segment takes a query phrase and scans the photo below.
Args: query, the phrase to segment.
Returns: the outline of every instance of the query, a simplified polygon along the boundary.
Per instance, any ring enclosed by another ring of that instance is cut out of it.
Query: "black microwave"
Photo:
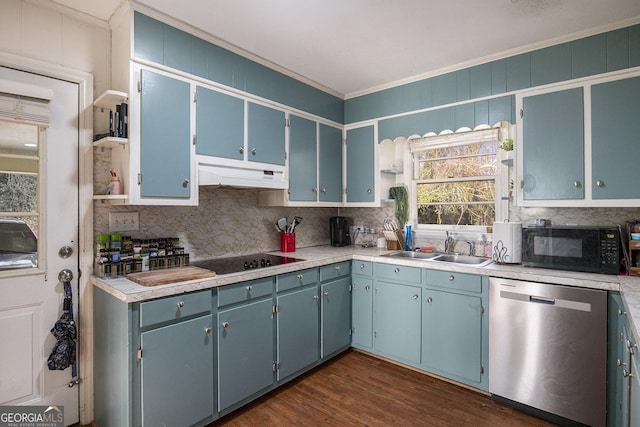
[[[552,226],[548,227],[535,227],[523,228],[522,243],[522,265],[530,267],[536,267],[607,274],[619,274],[621,263],[621,240],[618,228],[614,227],[585,227]]]

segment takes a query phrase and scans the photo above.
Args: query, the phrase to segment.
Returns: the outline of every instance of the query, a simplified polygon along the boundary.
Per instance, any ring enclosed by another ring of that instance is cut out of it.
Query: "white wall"
[[[99,94],[108,88],[110,81],[110,32],[107,23],[46,1],[0,0],[0,51],[27,58],[34,59],[58,66],[91,73],[94,78],[94,94]]]

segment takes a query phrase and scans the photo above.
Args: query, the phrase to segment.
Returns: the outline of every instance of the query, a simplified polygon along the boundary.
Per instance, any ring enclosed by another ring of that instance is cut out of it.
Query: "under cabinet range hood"
[[[284,189],[288,188],[288,180],[284,170],[274,169],[258,169],[229,166],[202,164],[198,164],[198,186],[222,186],[275,189]]]

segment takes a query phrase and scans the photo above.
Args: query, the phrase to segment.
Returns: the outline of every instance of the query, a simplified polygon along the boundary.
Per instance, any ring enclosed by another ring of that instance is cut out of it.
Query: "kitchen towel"
[[[522,222],[494,222],[493,229],[493,261],[502,264],[516,264],[521,263],[522,253]]]

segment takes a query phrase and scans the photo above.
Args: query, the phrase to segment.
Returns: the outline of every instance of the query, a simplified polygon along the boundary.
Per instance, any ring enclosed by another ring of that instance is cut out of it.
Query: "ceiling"
[[[136,0],[137,4],[148,7],[195,27],[263,60],[275,64],[336,94],[348,98],[390,85],[455,69],[542,46],[551,42],[560,42],[640,22],[640,1],[635,0],[318,0]],[[124,0],[51,0],[106,21]]]

